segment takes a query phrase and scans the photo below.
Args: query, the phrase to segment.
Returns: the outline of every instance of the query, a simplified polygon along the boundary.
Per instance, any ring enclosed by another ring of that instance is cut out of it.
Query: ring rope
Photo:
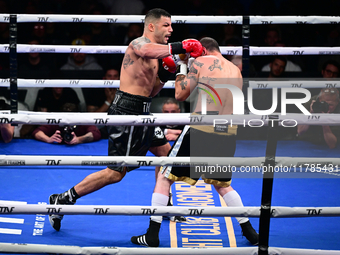
[[[69,156],[47,155],[38,156],[34,155],[0,155],[0,166],[29,165],[35,166],[40,165],[42,166],[47,165],[72,165],[103,166],[107,165],[122,166],[176,166],[180,167],[195,166],[224,166],[247,167],[256,166],[259,168],[265,166],[265,157],[162,157],[140,156]],[[275,165],[281,167],[286,166],[290,172],[296,172],[296,169],[302,169],[304,165],[308,164],[320,168],[325,168],[321,171],[315,169],[315,172],[338,172],[340,167],[340,158],[326,158],[304,157],[275,157]]]
[[[106,247],[84,247],[64,245],[29,244],[23,243],[0,243],[0,252],[31,253],[65,254],[82,254],[86,255],[91,254],[135,255],[145,255],[146,253],[150,255],[179,254],[177,255],[204,255],[208,254],[215,255],[223,255],[227,254],[234,255],[253,255],[257,254],[258,247],[219,248],[150,248],[146,250],[141,248]],[[290,255],[317,255],[321,254],[326,255],[339,255],[340,251],[332,250],[321,250],[303,249],[268,247],[268,255],[277,255],[281,254]]]
[[[77,45],[41,45],[21,44],[17,44],[17,53],[73,53],[77,52],[93,54],[124,54],[128,46],[106,46],[84,45],[81,46]],[[272,55],[340,55],[340,47],[265,47],[249,46],[249,53],[251,56]],[[238,46],[220,46],[220,48],[222,55],[242,55],[242,47]],[[9,53],[9,44],[0,44],[0,53]]]
[[[23,88],[33,88],[54,87],[59,86],[57,87],[82,88],[119,88],[120,84],[120,80],[97,80],[75,79],[67,80],[69,79],[18,79],[17,81],[18,87]],[[303,80],[295,79],[276,81],[271,81],[258,79],[249,81],[249,87],[255,89],[283,88],[334,88],[338,87],[340,83],[340,79],[336,79],[329,81],[324,80],[326,79],[313,78],[312,80],[308,80],[304,79]],[[0,87],[9,87],[10,83],[10,78],[2,78],[0,81]],[[167,89],[171,89],[175,88],[175,80],[171,80],[166,82],[163,88]]]
[[[62,113],[50,113],[28,114],[19,112],[19,114],[9,114],[3,113],[9,111],[0,111],[0,123],[5,124],[19,124],[42,125],[68,125],[72,124],[77,125],[88,125],[143,126],[181,125],[213,125],[217,123],[222,123],[230,125],[236,125],[257,127],[266,126],[272,126],[274,122],[278,122],[279,126],[290,127],[294,127],[298,124],[313,125],[322,125],[337,126],[340,122],[340,114],[330,114],[324,113],[307,115],[301,114],[290,114],[282,115],[278,114],[268,115],[255,115],[251,114],[243,115],[193,115],[189,113],[158,114],[150,115],[124,115],[120,116],[114,115],[86,113],[76,113],[70,114]],[[270,116],[276,116],[277,120],[269,119]]]
[[[145,15],[74,15],[42,14],[17,14],[17,23],[30,22],[62,22],[79,23],[94,22],[114,24],[115,23],[143,23]],[[254,16],[252,15],[248,17],[251,25],[276,24],[338,24],[340,21],[340,16]],[[214,15],[206,16],[205,15],[199,16],[183,16],[175,15],[171,17],[175,24],[236,24],[241,25],[243,20],[243,16],[212,16]],[[0,14],[0,22],[9,22],[9,14]]]
[[[60,215],[143,215],[166,216],[173,216],[178,215],[185,216],[230,217],[259,217],[261,207],[197,207],[175,206],[132,206],[126,205],[122,206],[102,205],[52,205],[30,204],[14,204],[2,202],[0,204],[0,215],[17,214],[43,214],[48,215],[52,213]],[[305,217],[336,217],[340,216],[340,207],[295,207],[273,206],[271,213],[271,217],[276,218]]]

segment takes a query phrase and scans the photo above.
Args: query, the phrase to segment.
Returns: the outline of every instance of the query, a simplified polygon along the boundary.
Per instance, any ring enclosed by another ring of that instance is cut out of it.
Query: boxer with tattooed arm
[[[149,11],[145,16],[144,31],[142,36],[132,41],[127,48],[122,63],[120,81],[120,86],[108,111],[108,115],[150,115],[149,111],[152,97],[156,95],[162,88],[165,82],[169,79],[170,75],[159,63],[161,59],[171,54],[188,53],[193,56],[199,56],[202,52],[202,47],[199,41],[191,39],[181,42],[167,43],[173,31],[171,24],[171,17],[169,13],[162,9],[157,8]],[[148,150],[157,156],[166,156],[171,147],[165,138],[163,133],[159,127],[149,126],[108,126],[109,141],[108,156],[145,156]],[[107,166],[107,168],[91,174],[86,177],[79,183],[65,192],[58,194],[52,194],[49,198],[49,204],[74,204],[77,199],[111,184],[121,181],[127,172],[137,168],[138,167],[114,166]],[[50,223],[55,230],[59,231],[61,226],[62,215],[53,214],[49,216]]]

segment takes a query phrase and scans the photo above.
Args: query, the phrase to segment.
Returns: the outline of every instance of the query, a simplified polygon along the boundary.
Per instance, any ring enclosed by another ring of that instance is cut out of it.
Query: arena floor
[[[0,215],[0,243],[24,243],[61,245],[135,247],[130,241],[131,236],[145,233],[149,220],[149,216],[109,216],[87,215],[68,215],[63,218],[61,231],[57,232],[51,227],[47,215]],[[65,191],[80,181],[87,175],[103,167],[24,166],[20,167],[8,166],[0,168],[0,200],[31,204],[46,203],[50,194]],[[234,218],[224,217],[189,217],[186,223],[173,223],[164,219],[160,234],[160,247],[246,247],[250,245],[242,235],[240,227]],[[272,218],[270,226],[269,245],[273,247],[336,250],[340,250],[340,217],[310,217],[306,218]],[[281,177],[274,180],[272,206],[316,207],[340,206],[339,175],[310,174],[293,178]],[[79,199],[77,205],[150,205],[152,192],[154,187],[154,167],[142,167],[127,174],[122,181]],[[25,140],[16,139],[8,144],[0,143],[0,154],[15,155],[107,155],[107,140],[92,143],[72,146],[64,145],[48,144],[29,139]],[[214,189],[202,182],[192,187],[184,183],[180,182],[172,186],[174,206],[200,206],[203,202],[210,206],[225,206]],[[340,148],[332,150],[300,141],[279,141],[277,149],[277,156],[303,157],[339,157]],[[262,178],[234,178],[232,184],[242,197],[245,206],[261,206]],[[266,141],[238,141],[237,146],[236,157],[265,156]],[[259,218],[250,218],[254,228],[259,231]]]

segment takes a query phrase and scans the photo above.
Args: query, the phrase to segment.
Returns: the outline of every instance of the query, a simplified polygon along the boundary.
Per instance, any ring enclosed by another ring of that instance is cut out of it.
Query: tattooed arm
[[[197,86],[199,77],[199,71],[204,64],[198,60],[196,59],[191,66],[187,76],[183,75],[179,75],[176,77],[175,86],[175,96],[178,101],[183,101],[188,98],[191,92]]]
[[[134,40],[130,43],[129,47],[133,47],[132,48],[135,54],[143,58],[156,59],[161,59],[166,57],[170,55],[169,52],[169,46],[166,44],[161,44],[153,43],[146,37],[139,37]]]

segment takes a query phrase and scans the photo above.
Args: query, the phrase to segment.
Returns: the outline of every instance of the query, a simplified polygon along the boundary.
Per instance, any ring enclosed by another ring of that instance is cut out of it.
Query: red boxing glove
[[[202,45],[198,40],[194,39],[188,39],[183,41],[182,42],[182,46],[192,57],[196,58],[202,55],[203,50],[203,46]]]
[[[173,58],[173,56],[169,56],[167,57],[162,59],[162,64],[163,68],[169,72],[174,73],[176,72],[177,66]]]
[[[170,54],[174,54],[189,53],[192,57],[196,58],[202,55],[203,49],[203,47],[199,41],[195,39],[188,39],[181,42],[170,43],[169,46],[169,50]]]

